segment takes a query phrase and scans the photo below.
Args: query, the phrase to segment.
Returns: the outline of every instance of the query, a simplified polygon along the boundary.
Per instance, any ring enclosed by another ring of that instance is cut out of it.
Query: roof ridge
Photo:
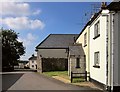
[[[49,34],[52,35],[79,35],[77,34]]]

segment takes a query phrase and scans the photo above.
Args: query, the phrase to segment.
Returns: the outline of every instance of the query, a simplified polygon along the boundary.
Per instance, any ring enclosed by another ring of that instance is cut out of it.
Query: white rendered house
[[[36,62],[37,58],[37,57],[33,55],[31,55],[33,56],[29,58],[29,68],[32,69],[36,70],[37,68],[37,60]]]
[[[120,82],[119,77],[120,79],[120,73],[118,73],[120,66],[120,61],[119,63],[120,58],[119,55],[120,51],[118,47],[120,46],[120,36],[118,35],[120,30],[120,2],[112,2],[107,6],[103,8],[91,18],[83,29],[78,38],[76,41],[76,43],[82,43],[83,48],[86,56],[86,71],[89,72],[90,72],[90,80],[97,84],[101,84],[99,85],[104,89],[108,89],[113,90],[120,87]],[[86,41],[86,45],[85,43]],[[84,46],[85,45],[87,46]]]

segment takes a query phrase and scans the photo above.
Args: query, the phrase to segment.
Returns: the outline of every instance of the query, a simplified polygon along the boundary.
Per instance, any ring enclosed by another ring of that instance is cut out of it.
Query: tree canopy
[[[17,33],[13,30],[9,29],[11,30],[6,30],[2,29],[2,31],[1,30],[0,35],[2,33],[2,65],[3,67],[7,67],[14,66],[16,63],[17,65],[18,60],[22,54],[23,55],[25,53],[25,49],[23,45],[23,43],[18,41],[18,33]]]

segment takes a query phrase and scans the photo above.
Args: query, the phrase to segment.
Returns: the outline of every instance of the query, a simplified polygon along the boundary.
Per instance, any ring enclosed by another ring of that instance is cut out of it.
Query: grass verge
[[[70,80],[69,76],[68,75],[68,71],[52,71],[48,72],[43,72],[43,74],[50,77],[54,76],[58,76],[64,78],[68,80]],[[85,80],[84,78],[73,78],[73,83],[82,82],[86,81]]]
[[[85,79],[83,78],[73,78],[73,83],[84,82],[85,82]]]
[[[69,79],[68,72],[69,71],[52,71],[48,72],[43,72],[43,74],[49,76],[50,77],[54,76],[58,76],[62,77],[66,79]]]

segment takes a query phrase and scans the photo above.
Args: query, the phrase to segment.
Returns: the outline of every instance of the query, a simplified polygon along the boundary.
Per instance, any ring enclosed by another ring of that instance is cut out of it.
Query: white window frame
[[[94,38],[98,38],[96,37],[100,36],[100,21],[96,21],[98,22],[94,25]]]
[[[84,35],[84,46],[88,45],[87,44],[87,31]]]
[[[34,60],[32,60],[32,63],[34,63]]]
[[[98,51],[94,53],[94,66],[99,66],[100,64],[100,52]]]

